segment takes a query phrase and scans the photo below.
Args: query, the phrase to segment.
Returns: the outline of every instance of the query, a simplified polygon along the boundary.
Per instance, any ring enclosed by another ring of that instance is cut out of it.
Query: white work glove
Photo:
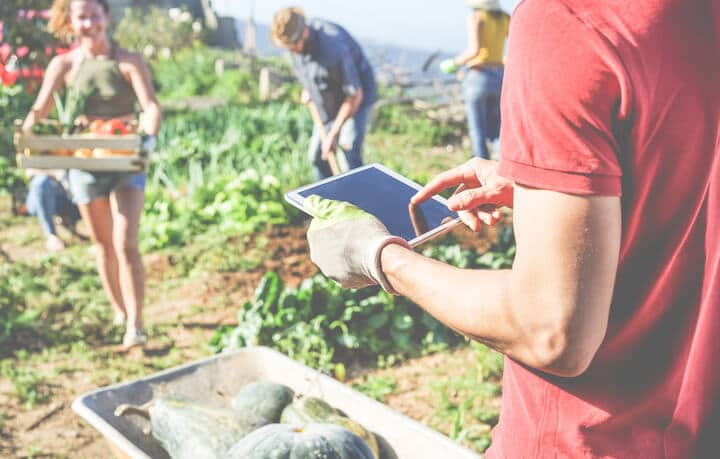
[[[145,153],[149,157],[154,151],[156,147],[157,143],[157,137],[152,135],[143,135],[141,142],[141,151]]]
[[[314,216],[307,233],[311,259],[325,275],[347,288],[359,288],[371,285],[380,284],[388,293],[397,294],[382,271],[380,255],[384,247],[394,243],[410,249],[408,242],[399,237],[391,235],[383,224],[372,215],[347,202],[324,199],[313,194],[304,200],[304,208]]]

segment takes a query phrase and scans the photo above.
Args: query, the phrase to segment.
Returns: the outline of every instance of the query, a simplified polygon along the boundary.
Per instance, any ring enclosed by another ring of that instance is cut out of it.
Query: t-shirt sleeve
[[[341,56],[342,86],[343,93],[347,96],[351,96],[357,93],[357,92],[362,86],[360,75],[353,59],[353,55],[348,46],[342,46],[340,56]]]
[[[620,80],[613,68],[617,67],[614,49],[602,35],[559,2],[540,0],[526,0],[516,10],[511,21],[502,97],[501,158],[498,173],[522,185],[574,194],[620,196],[621,192],[621,173],[617,127],[617,114],[620,102]]]

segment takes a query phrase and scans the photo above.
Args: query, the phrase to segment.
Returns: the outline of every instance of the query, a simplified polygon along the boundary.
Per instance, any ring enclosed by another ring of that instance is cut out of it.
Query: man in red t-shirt
[[[462,186],[448,202],[472,229],[498,220],[497,211],[477,210],[483,204],[512,207],[518,254],[510,271],[460,270],[415,254],[389,235],[373,217],[354,218],[352,224],[323,215],[309,234],[312,257],[325,273],[348,287],[379,283],[389,291],[406,295],[447,325],[506,354],[502,413],[487,457],[516,459],[553,457],[664,458],[720,457],[720,306],[720,2],[713,0],[606,0],[524,0],[512,17],[502,98],[501,163],[476,160],[437,176],[413,199],[418,203],[449,186]]]

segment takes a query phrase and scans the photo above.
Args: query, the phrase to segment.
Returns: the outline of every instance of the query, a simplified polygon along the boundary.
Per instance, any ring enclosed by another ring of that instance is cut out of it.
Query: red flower
[[[8,44],[7,43],[3,43],[0,47],[0,62],[5,63],[3,62],[7,62],[7,60],[10,56],[12,51],[12,47]]]
[[[19,76],[19,72],[15,71],[11,72],[6,71],[4,65],[0,64],[0,80],[4,86],[11,86],[15,84]]]

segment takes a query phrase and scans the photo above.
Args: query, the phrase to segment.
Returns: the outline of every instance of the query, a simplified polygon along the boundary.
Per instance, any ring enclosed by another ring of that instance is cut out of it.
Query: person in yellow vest
[[[468,16],[468,45],[466,51],[451,59],[446,59],[440,63],[440,69],[445,73],[454,73],[462,67],[467,67],[467,72],[462,84],[467,120],[473,155],[487,159],[491,158],[487,142],[498,138],[500,123],[500,97],[504,70],[503,59],[504,46],[508,33],[510,18],[501,8],[498,0],[466,0],[466,4],[472,8],[472,12]]]

